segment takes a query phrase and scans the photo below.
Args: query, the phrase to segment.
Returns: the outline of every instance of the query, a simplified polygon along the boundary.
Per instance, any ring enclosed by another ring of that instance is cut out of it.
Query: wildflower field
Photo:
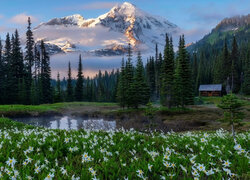
[[[219,130],[215,132],[194,132],[176,133],[172,132],[167,134],[156,132],[143,133],[132,130],[127,131],[123,130],[106,132],[86,131],[82,130],[78,131],[53,130],[22,125],[7,119],[1,121],[3,122],[0,131],[0,178],[3,179],[113,179],[250,179],[249,164],[250,132],[246,132],[237,134],[235,142],[231,137],[230,133],[223,130]]]

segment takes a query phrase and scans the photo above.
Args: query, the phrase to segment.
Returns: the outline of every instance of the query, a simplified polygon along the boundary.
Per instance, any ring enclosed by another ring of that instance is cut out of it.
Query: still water
[[[57,116],[52,116],[54,117],[38,117],[18,118],[14,118],[13,120],[27,124],[37,126],[43,127],[51,129],[56,129],[75,130],[81,129],[98,130],[115,130],[116,128],[116,121],[106,121],[102,119],[96,119],[82,118],[78,118],[66,116],[61,117]]]

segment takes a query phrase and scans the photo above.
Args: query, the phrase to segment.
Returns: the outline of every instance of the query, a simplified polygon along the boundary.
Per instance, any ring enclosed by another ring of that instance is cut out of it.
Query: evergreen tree
[[[156,83],[155,81],[156,85],[156,99],[159,99],[160,95],[160,90],[161,86],[160,88],[161,82],[161,74],[162,58],[161,60],[158,52],[158,46],[156,43],[155,52],[155,79]]]
[[[35,56],[34,61],[35,66],[34,68],[34,72],[35,70],[34,74],[35,78],[34,76],[36,83],[37,83],[40,76],[41,70],[41,62],[40,53],[37,49],[37,47],[35,44],[34,51]]]
[[[86,83],[85,94],[84,92],[85,96],[83,96],[87,99],[85,100],[91,102],[92,100],[92,85],[91,81],[89,77],[87,77]]]
[[[70,102],[74,101],[73,90],[72,80],[71,69],[71,65],[69,61],[68,68],[68,72],[67,87],[67,101]]]
[[[34,59],[33,48],[34,44],[33,33],[31,29],[31,21],[29,16],[28,21],[28,25],[26,35],[26,45],[25,50],[26,48],[26,54],[25,58],[26,64],[25,63],[26,69],[26,77],[27,95],[27,103],[31,102],[30,101],[31,93],[32,75],[32,68],[34,63]]]
[[[231,60],[232,65],[231,70],[231,88],[233,93],[235,93],[239,92],[241,84],[240,77],[240,71],[239,64],[240,66],[239,59],[238,46],[236,40],[235,36],[234,36],[232,45]]]
[[[40,88],[38,86],[38,82],[37,84],[35,80],[33,80],[31,86],[31,98],[30,98],[32,106],[33,105],[38,105],[39,103],[39,94]]]
[[[20,79],[19,78],[18,87],[18,104],[29,104],[26,102],[27,96],[26,98],[27,94],[25,80],[24,78]]]
[[[126,93],[125,95],[126,91],[126,77],[124,58],[122,58],[121,73],[120,71],[118,84],[117,95],[117,100],[121,107],[124,108],[126,104]]]
[[[192,73],[193,75],[193,80],[195,85],[194,89],[195,95],[199,95],[198,94],[199,85],[197,80],[198,72],[198,65],[197,56],[195,52],[193,55]]]
[[[0,38],[0,104],[4,104],[4,95],[3,97],[4,93],[5,79],[4,63],[4,61],[2,55],[2,42]]]
[[[156,76],[155,69],[155,62],[153,57],[150,57],[148,62],[147,63],[146,67],[147,77],[147,81],[149,85],[150,91],[150,99],[151,101],[155,101],[156,99],[156,81],[155,74]]]
[[[222,56],[222,70],[221,68],[222,72],[221,70],[223,76],[222,77],[221,83],[224,83],[225,86],[227,83],[228,80],[229,82],[229,79],[231,76],[232,63],[231,62],[228,49],[227,44],[227,40],[225,39],[223,51]]]
[[[9,83],[9,85],[6,90],[7,90],[11,87],[12,90],[9,92],[11,93],[9,99],[10,97],[10,103],[18,103],[18,97],[19,91],[18,87],[19,81],[20,83],[24,76],[24,69],[23,56],[22,54],[20,41],[18,31],[16,30],[14,35],[12,36],[11,45],[11,56],[9,69],[10,75],[8,79]]]
[[[139,53],[138,51],[137,62],[134,79],[132,86],[133,90],[133,106],[136,108],[138,108],[139,105],[146,105],[148,102],[150,97],[150,93],[149,88],[146,82],[145,77],[144,69],[142,59],[140,51]]]
[[[245,57],[244,68],[243,84],[242,85],[242,92],[247,95],[250,95],[250,42],[248,45],[248,49]]]
[[[133,96],[134,98],[132,83],[133,85],[133,76],[134,78],[133,70],[134,72],[132,61],[132,51],[131,46],[129,43],[128,50],[128,56],[127,54],[128,59],[126,63],[125,70],[125,76],[126,78],[125,85],[126,83],[125,88],[126,86],[125,91],[126,103],[127,107],[132,107],[133,105]]]
[[[188,54],[185,48],[185,44],[184,35],[183,35],[180,37],[178,54],[177,61],[177,65],[175,75],[175,97],[176,105],[179,106],[179,105],[183,107],[186,105],[193,104],[194,97],[193,95],[193,91],[192,76],[190,68],[190,62]]]
[[[75,100],[78,101],[82,101],[83,99],[83,79],[82,64],[81,56],[80,54],[79,59],[78,72],[77,76],[77,80],[75,90]]]
[[[55,95],[55,99],[54,97],[55,102],[62,102],[63,101],[61,87],[60,75],[58,71],[56,85]]]
[[[209,84],[206,78],[207,78],[206,70],[208,69],[208,65],[206,64],[207,60],[203,51],[200,54],[200,59],[198,67],[196,82],[195,87],[196,85],[197,91],[199,87],[201,84]]]
[[[10,68],[11,66],[11,46],[10,37],[9,33],[7,33],[5,43],[3,58],[3,62],[4,74],[5,75],[4,80],[4,90],[3,99],[4,103],[8,104],[12,102],[13,100],[12,101],[11,91],[9,91],[7,90],[13,88],[11,87],[12,77]]]
[[[173,97],[174,83],[173,85],[174,79],[174,53],[172,41],[172,37],[169,41],[168,35],[166,35],[166,43],[164,51],[164,59],[162,67],[162,78],[161,97],[161,104],[168,107],[169,109],[173,104]]]
[[[41,101],[42,99],[41,103],[51,103],[52,101],[52,94],[51,77],[50,60],[50,59],[47,52],[45,48],[44,42],[42,40],[41,43],[41,83],[41,90],[42,96]]]

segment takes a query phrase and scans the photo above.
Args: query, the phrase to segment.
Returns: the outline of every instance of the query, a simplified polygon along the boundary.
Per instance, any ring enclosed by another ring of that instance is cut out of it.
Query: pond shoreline
[[[125,129],[129,129],[134,128],[135,130],[142,131],[148,130],[150,128],[159,131],[168,132],[172,130],[176,132],[192,131],[207,130],[216,130],[220,128],[229,129],[231,128],[224,123],[218,122],[218,119],[223,116],[222,112],[215,106],[190,106],[189,109],[178,109],[174,110],[162,109],[158,109],[153,119],[150,124],[147,117],[145,117],[143,109],[126,109],[122,110],[117,104],[111,103],[64,103],[60,104],[44,105],[36,106],[20,106],[23,108],[16,108],[20,105],[11,105],[8,111],[3,111],[0,107],[0,116],[11,118],[39,117],[64,116],[70,116],[80,118],[99,119],[103,119],[107,121],[116,121],[117,127],[118,129],[123,127]],[[240,127],[240,130],[249,130],[250,127],[249,118],[246,118],[244,127]],[[44,109],[38,109],[42,106]],[[245,111],[248,113],[250,111]]]

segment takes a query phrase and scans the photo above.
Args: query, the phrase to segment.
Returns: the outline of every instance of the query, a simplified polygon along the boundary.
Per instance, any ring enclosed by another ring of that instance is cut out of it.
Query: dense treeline
[[[132,58],[131,48],[129,44],[128,51],[128,57],[126,63],[122,61],[121,73],[120,73],[118,86],[117,99],[121,106],[122,107],[131,107],[138,108],[139,105],[144,105],[151,101],[156,101],[160,100],[161,104],[170,108],[174,106],[176,107],[180,106],[183,107],[186,105],[193,104],[194,98],[194,92],[193,82],[190,59],[188,54],[185,48],[185,43],[184,36],[180,37],[179,45],[179,49],[176,58],[174,51],[172,38],[170,38],[166,34],[166,44],[164,50],[164,56],[160,53],[158,53],[158,48],[156,44],[156,53],[155,57],[150,57],[144,69],[143,64],[141,58],[140,52],[138,53],[136,67],[133,67]]]
[[[7,32],[4,48],[1,43],[0,45],[0,95],[0,104],[29,104],[52,103],[52,94],[51,79],[50,60],[45,48],[43,40],[39,46],[39,50],[35,47],[34,43],[33,34],[31,30],[31,23],[29,17],[26,36],[25,57],[23,54],[20,42],[18,31],[16,30],[14,34],[10,36]]]
[[[26,44],[24,53],[23,54],[17,29],[14,34],[10,37],[9,33],[7,33],[4,47],[2,45],[0,40],[0,104],[39,104],[68,101],[88,101],[111,102],[116,102],[116,95],[119,71],[106,72],[102,73],[101,71],[92,79],[88,77],[86,78],[83,77],[82,62],[80,55],[79,60],[77,79],[72,79],[70,62],[68,69],[68,75],[67,79],[60,80],[60,75],[58,72],[57,81],[51,79],[50,58],[43,41],[39,44],[35,44],[31,27],[31,22],[29,17],[28,21],[28,25],[26,33]]]
[[[44,43],[35,44],[31,27],[30,17],[27,26],[25,53],[22,52],[18,31],[11,36],[7,33],[4,47],[0,44],[0,104],[40,104],[44,103],[81,101],[104,102],[118,102],[121,107],[136,108],[149,102],[159,102],[164,106],[169,108],[174,107],[182,107],[194,103],[194,95],[198,95],[198,88],[200,84],[222,83],[226,91],[241,92],[250,95],[250,43],[238,45],[235,37],[229,49],[226,39],[222,50],[213,48],[203,49],[198,52],[194,53],[190,56],[185,47],[184,35],[180,37],[178,51],[174,52],[172,37],[166,35],[164,51],[162,53],[158,51],[158,46],[156,45],[154,57],[149,57],[144,67],[141,53],[137,51],[136,58],[136,63],[133,62],[133,53],[130,44],[128,47],[127,58],[122,60],[121,69],[108,72],[100,72],[93,78],[83,76],[82,58],[80,54],[79,58],[78,71],[76,79],[72,78],[70,61],[68,65],[68,76],[60,80],[60,74],[57,75],[57,80],[51,80],[50,59]]]
[[[250,94],[250,42],[246,43],[238,44],[235,35],[232,41],[228,42],[227,38],[224,40],[224,44],[222,48],[218,47],[214,47],[210,46],[208,47],[204,45],[203,48],[200,48],[199,51],[192,54],[192,63],[193,75],[195,83],[195,92],[198,96],[198,88],[200,84],[212,84],[212,83],[216,84],[218,83],[223,84],[223,88],[224,94],[231,91],[234,93],[240,93],[248,95]]]

